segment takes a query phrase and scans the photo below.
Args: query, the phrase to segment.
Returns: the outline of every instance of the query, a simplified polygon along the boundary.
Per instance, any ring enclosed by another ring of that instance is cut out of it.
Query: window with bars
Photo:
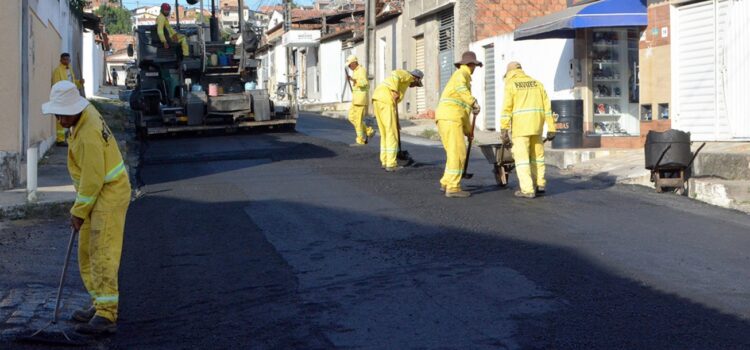
[[[439,46],[438,44],[440,72],[439,76],[440,82],[440,91],[438,92],[438,96],[446,86],[454,70],[453,62],[454,56],[454,17],[453,13],[454,9],[451,8],[438,13],[438,19],[440,23],[439,30]]]

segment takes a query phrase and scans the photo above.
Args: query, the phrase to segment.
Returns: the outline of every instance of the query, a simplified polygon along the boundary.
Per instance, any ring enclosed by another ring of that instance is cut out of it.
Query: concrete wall
[[[3,126],[0,130],[0,188],[7,188],[21,185],[25,180],[25,145],[39,144],[40,156],[46,152],[54,140],[54,119],[41,114],[41,105],[49,99],[51,72],[58,65],[60,52],[69,52],[73,58],[73,68],[77,69],[75,57],[81,54],[80,21],[71,15],[67,0],[29,0],[26,31],[24,33],[22,1],[9,1],[0,14],[0,29],[3,34],[0,38],[0,45],[8,53],[0,58],[0,64],[7,69],[0,70],[0,102],[3,106],[4,113],[0,114],[0,122]],[[28,84],[28,96],[24,99],[22,79]],[[22,39],[28,39],[28,52],[22,51]],[[23,73],[23,62],[27,63],[29,69]],[[25,105],[28,109],[28,115],[21,115]],[[24,135],[23,120],[27,120],[27,128]],[[28,77],[23,78],[24,73],[28,73]]]
[[[386,22],[377,25],[375,38],[376,42],[375,48],[376,60],[375,58],[376,68],[372,73],[374,77],[374,87],[382,82],[382,77],[388,77],[391,71],[398,69],[403,69],[402,64],[402,59],[403,55],[402,50],[402,15]],[[407,71],[413,68],[407,67]],[[410,89],[407,94],[411,93]]]
[[[0,69],[0,104],[4,107],[0,117],[3,126],[0,130],[0,150],[12,154],[21,152],[20,138],[21,90],[21,75],[20,71],[21,63],[21,55],[20,51],[21,43],[21,4],[19,0],[6,4],[4,10],[0,12],[0,32],[4,34],[0,36],[0,47],[6,48],[6,54],[0,56],[0,64],[8,69]]]
[[[41,111],[41,105],[49,100],[49,96],[52,70],[59,64],[60,49],[62,45],[62,40],[56,29],[47,23],[43,23],[32,8],[30,14],[31,29],[29,39],[29,49],[31,53],[29,60],[29,127],[28,134],[29,145],[45,141],[54,135],[54,121],[51,116],[43,115]]]
[[[499,117],[502,109],[504,86],[503,77],[507,64],[512,61],[517,61],[521,63],[525,72],[542,83],[551,99],[574,99],[574,83],[570,70],[570,62],[574,55],[573,40],[563,39],[530,40],[526,41],[513,41],[513,33],[508,33],[501,35],[472,43],[470,49],[476,53],[479,60],[485,63],[485,47],[493,44],[495,52],[495,109],[496,113],[493,126],[486,123],[485,108],[477,118],[477,126],[483,130],[491,129],[500,130]],[[485,72],[483,68],[477,68],[472,78],[472,92],[482,107],[486,106],[487,97],[484,90]]]
[[[660,130],[671,125],[670,119],[663,121],[659,121],[659,104],[669,104],[671,113],[671,72],[670,7],[668,3],[649,6],[648,11],[649,22],[639,44],[639,62],[640,68],[639,72],[640,84],[639,97],[640,105],[651,105],[653,121],[642,121],[645,116],[641,115],[641,134],[645,135],[649,130]],[[665,38],[661,34],[664,27],[668,34]]]
[[[403,57],[402,61],[406,62],[407,70],[415,69],[416,63],[416,37],[424,36],[425,65],[424,70],[425,76],[423,80],[427,113],[431,113],[437,107],[440,91],[438,51],[439,38],[438,36],[439,22],[436,15],[432,14],[422,17],[416,18],[420,13],[444,6],[453,6],[453,1],[427,1],[414,0],[406,2],[402,23],[402,39]],[[401,116],[416,116],[416,91],[409,91],[402,104]]]

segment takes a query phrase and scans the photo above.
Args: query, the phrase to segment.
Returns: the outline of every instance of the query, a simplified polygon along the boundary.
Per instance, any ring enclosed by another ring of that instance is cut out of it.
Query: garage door
[[[415,38],[416,58],[416,68],[424,72],[425,70],[425,57],[424,40],[424,36],[420,36]],[[426,110],[425,87],[417,87],[416,90],[416,110],[417,114],[424,113]]]
[[[709,0],[678,7],[673,24],[674,38],[673,57],[675,98],[673,102],[675,111],[673,128],[691,132],[693,140],[706,141],[729,140],[733,137],[727,115],[720,63],[723,62],[724,33],[727,22],[727,1]]]

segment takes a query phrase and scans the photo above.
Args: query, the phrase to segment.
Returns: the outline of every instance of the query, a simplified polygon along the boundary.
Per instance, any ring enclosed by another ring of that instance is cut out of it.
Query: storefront
[[[648,21],[645,0],[621,0],[575,1],[570,0],[568,9],[535,19],[517,28],[514,34],[514,40],[527,40],[553,38],[572,38],[575,43],[574,58],[570,63],[570,73],[575,83],[575,98],[583,100],[583,121],[584,147],[608,146],[613,147],[630,147],[639,143],[641,134],[641,107],[639,101],[639,42]]]

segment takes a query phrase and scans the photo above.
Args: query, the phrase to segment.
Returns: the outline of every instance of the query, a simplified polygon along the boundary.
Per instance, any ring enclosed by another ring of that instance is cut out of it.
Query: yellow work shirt
[[[393,98],[391,92],[397,92],[399,95],[397,103],[402,101],[406,91],[414,80],[414,78],[411,73],[405,70],[395,70],[391,72],[391,76],[385,79],[375,90],[373,95],[373,99],[381,102],[393,104]]]
[[[130,199],[130,184],[125,165],[116,140],[114,136],[95,107],[89,104],[84,110],[77,124],[73,127],[68,142],[68,169],[77,193],[73,207],[70,211],[72,215],[80,218],[87,219],[95,207],[99,210],[106,210],[127,205]]]
[[[82,87],[79,80],[75,76],[74,72],[70,66],[66,66],[62,64],[59,64],[58,67],[53,70],[51,81],[52,86],[53,85],[58,82],[64,80],[70,81],[76,85],[78,89],[81,89]]]
[[[160,13],[156,20],[157,26],[157,33],[159,38],[162,43],[167,43],[167,39],[164,34],[164,29],[166,28],[169,38],[171,38],[177,33],[171,26],[168,20],[164,14]]]
[[[366,69],[360,64],[353,72],[352,77],[354,79],[354,83],[352,86],[352,105],[368,105],[369,82],[368,82]]]
[[[466,65],[462,65],[459,69],[454,72],[442,92],[436,112],[436,120],[448,120],[456,122],[461,122],[465,125],[470,124],[469,116],[471,115],[472,107],[476,100],[471,93],[471,69]]]
[[[515,69],[508,73],[505,82],[503,106],[501,116],[501,129],[511,129],[512,137],[529,136],[541,136],[543,132],[543,128],[545,123],[547,124],[548,132],[556,132],[555,122],[552,116],[551,104],[543,85],[538,81],[528,76],[520,69]]]

